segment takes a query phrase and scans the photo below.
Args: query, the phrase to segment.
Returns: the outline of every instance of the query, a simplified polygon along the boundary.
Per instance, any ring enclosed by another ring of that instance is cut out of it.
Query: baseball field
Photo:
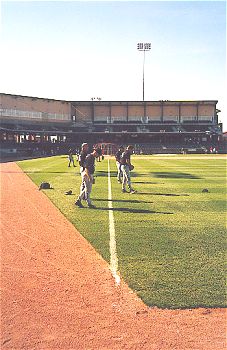
[[[54,204],[90,243],[110,265],[116,284],[122,278],[147,305],[170,309],[207,307],[212,308],[226,306],[224,261],[225,263],[226,225],[226,155],[163,155],[139,156],[133,155],[132,162],[135,167],[131,174],[133,188],[137,190],[136,194],[123,193],[116,177],[116,165],[113,156],[96,163],[95,181],[91,197],[96,209],[82,208],[75,207],[74,203],[78,195],[81,181],[78,162],[75,167],[67,167],[67,156],[59,156],[21,161],[17,163],[38,187],[41,182],[50,182],[52,189],[42,190]],[[64,194],[71,189],[72,195]]]

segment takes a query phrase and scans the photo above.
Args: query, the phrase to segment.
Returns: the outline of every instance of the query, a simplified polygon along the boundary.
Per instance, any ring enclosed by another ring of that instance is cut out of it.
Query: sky
[[[223,130],[227,132],[226,71],[226,1],[22,1],[1,1],[1,21],[0,32],[1,48],[0,63],[1,67],[0,92],[4,93],[64,100],[84,101],[93,98],[100,98],[104,101],[143,101],[143,67],[144,69],[144,93],[146,101],[167,100],[218,100],[219,120],[224,126]],[[137,43],[151,43],[151,50],[145,53],[145,63],[143,52],[137,50]]]

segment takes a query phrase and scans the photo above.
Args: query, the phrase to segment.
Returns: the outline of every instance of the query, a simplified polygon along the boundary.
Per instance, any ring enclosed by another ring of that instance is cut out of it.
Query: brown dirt
[[[1,164],[1,194],[2,256],[1,269],[2,273],[1,330],[1,348],[15,350],[23,349],[64,350],[68,349],[105,350],[123,349],[180,350],[226,350],[225,335],[226,310],[222,309],[165,310],[146,307],[140,299],[122,282],[120,287],[116,287],[108,265],[91,246],[54,206],[49,200],[14,163]]]

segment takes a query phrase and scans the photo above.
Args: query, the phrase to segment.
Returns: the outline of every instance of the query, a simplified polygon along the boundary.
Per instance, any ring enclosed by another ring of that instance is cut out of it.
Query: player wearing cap
[[[95,160],[100,154],[99,152],[95,147],[92,152],[86,156],[84,163],[83,170],[81,174],[82,178],[82,184],[84,184],[84,188],[83,189],[81,185],[80,193],[77,200],[76,199],[75,205],[81,208],[83,208],[83,204],[81,202],[84,198],[87,202],[89,208],[95,208],[95,207],[91,202],[91,198],[90,198],[92,187],[93,182],[94,180],[95,164]]]
[[[81,193],[85,187],[85,186],[82,173],[85,168],[84,165],[85,160],[88,153],[88,147],[89,147],[87,143],[83,143],[81,146],[81,151],[78,158],[79,163],[80,167],[80,172],[82,180],[80,188]],[[85,199],[84,197],[83,199]]]
[[[117,169],[117,177],[118,183],[122,183],[122,179],[121,181],[122,176],[121,163],[121,157],[124,150],[124,147],[122,146],[120,146],[118,150],[115,154],[116,163]]]
[[[68,167],[70,167],[72,162],[73,166],[74,168],[75,166],[73,154],[73,152],[71,148],[69,149],[68,158]]]
[[[81,151],[79,157],[80,173],[83,171],[84,165],[85,160],[88,153],[88,145],[87,143],[83,143],[81,146]]]
[[[121,169],[123,174],[122,185],[122,191],[123,193],[127,192],[125,186],[126,188],[126,184],[128,185],[129,191],[132,194],[137,192],[132,188],[131,184],[130,171],[134,169],[134,167],[131,163],[131,156],[133,152],[134,147],[131,145],[129,145],[126,149],[126,151],[122,153],[121,160]]]

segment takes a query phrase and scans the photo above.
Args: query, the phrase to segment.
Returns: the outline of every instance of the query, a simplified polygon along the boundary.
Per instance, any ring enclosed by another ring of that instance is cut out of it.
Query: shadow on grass
[[[72,172],[64,171],[24,171],[25,174],[72,174]],[[81,176],[80,175],[78,170],[78,175],[76,172],[75,175],[77,175]]]
[[[108,177],[108,171],[96,171],[95,174],[97,177]],[[110,171],[110,177],[116,177],[117,179],[117,172],[115,171]]]
[[[131,178],[140,177],[152,177],[152,173],[151,172],[147,173],[143,173],[131,172],[130,174]]]
[[[112,208],[100,207],[96,207],[95,210],[100,210],[107,211],[111,210],[117,212],[129,213],[138,214],[167,214],[171,215],[175,213],[169,212],[161,212],[149,210],[142,209],[124,208]]]
[[[117,200],[101,199],[94,199],[94,201],[98,201],[111,202],[116,202],[131,203],[138,203],[136,204],[141,203],[151,204],[154,202],[150,201],[146,201],[134,200]]]
[[[156,182],[142,181],[132,181],[133,183],[138,184],[159,184],[157,185],[161,184],[165,184],[164,183]]]
[[[203,178],[190,174],[186,173],[174,172],[152,172],[142,173],[132,172],[131,175],[132,178],[137,177],[148,177],[165,178],[172,178],[181,179],[179,178],[186,179],[201,179]]]
[[[185,173],[166,172],[155,172],[157,173],[152,173],[154,177],[163,178],[177,178],[181,179],[179,178],[190,179],[200,179],[202,178],[191,174]]]
[[[189,194],[175,194],[163,193],[159,193],[143,192],[139,192],[136,194],[147,195],[151,195],[166,196],[189,196]]]

